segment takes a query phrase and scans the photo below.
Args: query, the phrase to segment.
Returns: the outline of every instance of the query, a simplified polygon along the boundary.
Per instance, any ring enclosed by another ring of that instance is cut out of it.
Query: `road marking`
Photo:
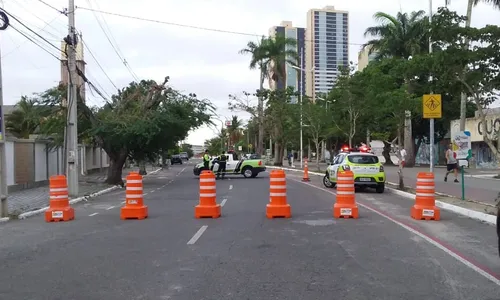
[[[111,206],[109,207],[105,210],[110,210],[114,208],[115,208],[115,206]]]
[[[369,201],[375,201],[377,200],[373,197],[366,197],[365,199]]]
[[[127,201],[122,201],[121,204],[125,204],[126,202]]]
[[[154,190],[153,190],[148,193],[154,193],[156,191]]]
[[[233,189],[233,185],[230,185],[229,188],[229,190],[232,190]]]
[[[160,190],[162,188],[160,187],[155,190]]]
[[[148,193],[143,193],[143,197],[144,196],[148,195]]]
[[[188,245],[192,245],[196,243],[196,242],[206,230],[208,226],[206,225],[205,225],[201,227],[187,243]]]
[[[223,199],[220,205],[222,206],[220,207],[223,207],[227,201],[227,199]]]
[[[99,213],[93,213],[88,216],[94,216],[98,214]]]
[[[477,265],[468,259],[462,254],[456,250],[450,247],[445,245],[437,239],[420,231],[417,229],[400,221],[377,209],[362,203],[357,202],[358,206],[360,206],[390,221],[412,233],[418,236],[432,245],[440,249],[477,273],[496,284],[496,285],[500,286],[500,279],[496,277],[493,273]],[[313,185],[308,183],[297,180],[292,179],[292,180],[309,186],[317,189],[331,194],[336,195],[335,193]]]

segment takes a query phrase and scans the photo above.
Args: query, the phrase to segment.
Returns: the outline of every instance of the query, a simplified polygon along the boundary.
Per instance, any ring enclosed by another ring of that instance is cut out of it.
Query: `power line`
[[[83,38],[81,38],[81,41],[84,46],[86,49],[90,54],[94,60],[97,64],[98,66],[107,78],[111,84],[115,87],[116,90],[120,90],[119,89],[111,79],[102,66],[99,62],[96,57],[87,45],[83,40]]]
[[[161,24],[194,29],[222,33],[238,35],[256,37],[261,37],[265,35],[261,34],[258,34],[242,32],[219,29],[198,26],[169,22],[146,18],[121,14],[117,13],[99,10],[96,9],[77,6],[76,9],[87,10],[87,11],[98,12],[104,14],[116,16],[120,17],[148,22]],[[342,44],[363,46],[363,43],[356,43],[346,42]],[[306,42],[314,42],[313,40],[309,40],[305,39]]]
[[[11,14],[3,9],[2,11],[20,24],[38,37],[46,43],[52,47],[58,50],[58,52],[62,53],[67,56],[67,54],[58,47],[51,43],[45,38],[36,32],[26,25],[16,17]],[[88,84],[90,88],[94,90],[100,96],[105,100],[108,101],[108,100],[100,90],[91,82],[88,79],[82,71],[77,67],[77,72],[80,77],[84,80],[84,82]],[[61,62],[61,59],[52,53],[36,42],[30,37],[10,24],[9,26],[33,43],[48,53],[56,59]]]
[[[49,4],[42,0],[37,0],[40,2],[50,8],[58,12],[67,16],[67,10],[66,8],[62,10],[60,10]]]
[[[119,58],[127,69],[134,79],[134,80],[138,82],[139,80],[128,64],[128,63],[125,58],[123,58],[120,54],[120,53],[111,40],[98,17],[96,13],[95,12],[100,10],[92,10],[95,18],[97,22],[104,34],[109,43]],[[89,0],[87,0],[88,6],[92,6]]]

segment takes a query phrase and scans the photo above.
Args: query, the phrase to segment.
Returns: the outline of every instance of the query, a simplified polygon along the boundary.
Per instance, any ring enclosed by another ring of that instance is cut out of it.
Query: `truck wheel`
[[[247,166],[243,168],[242,173],[245,178],[251,178],[253,174],[253,172],[252,167]]]

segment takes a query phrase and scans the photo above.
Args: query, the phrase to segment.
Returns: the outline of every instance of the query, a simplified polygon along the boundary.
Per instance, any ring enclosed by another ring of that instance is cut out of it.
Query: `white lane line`
[[[153,190],[148,193],[154,193],[156,191],[154,190]]]
[[[143,193],[143,197],[144,196],[148,195],[148,193]]]
[[[232,190],[233,189],[233,185],[230,185],[229,188],[229,190]]]
[[[126,202],[127,201],[122,201],[121,204],[125,204]]]
[[[99,213],[93,213],[89,215],[90,217],[93,216],[97,215]]]
[[[434,238],[407,225],[384,213],[367,205],[357,202],[358,206],[360,206],[390,221],[412,233],[418,236],[432,245],[440,249],[463,264],[487,279],[500,286],[500,279],[497,278],[492,274],[473,263],[466,258],[458,252],[444,245]],[[308,183],[300,182],[302,181],[291,179],[294,181],[305,184],[309,186],[331,194],[335,195],[335,193],[313,185]]]
[[[220,207],[223,207],[227,201],[227,199],[223,199],[220,205],[222,206]]]
[[[107,208],[106,209],[106,210],[110,210],[114,208],[115,208],[115,206],[111,206]]]
[[[206,230],[208,227],[209,226],[205,225],[201,227],[187,243],[188,245],[192,245],[196,243],[196,242]]]

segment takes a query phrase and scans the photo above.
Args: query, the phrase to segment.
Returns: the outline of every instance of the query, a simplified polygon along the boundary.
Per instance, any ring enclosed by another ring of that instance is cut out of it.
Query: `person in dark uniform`
[[[209,170],[209,165],[210,157],[208,153],[208,150],[205,150],[205,152],[203,156],[203,170]]]
[[[225,175],[226,169],[226,164],[227,158],[224,150],[222,153],[218,161],[219,166],[217,172],[217,177],[218,179],[220,175],[223,180]]]

